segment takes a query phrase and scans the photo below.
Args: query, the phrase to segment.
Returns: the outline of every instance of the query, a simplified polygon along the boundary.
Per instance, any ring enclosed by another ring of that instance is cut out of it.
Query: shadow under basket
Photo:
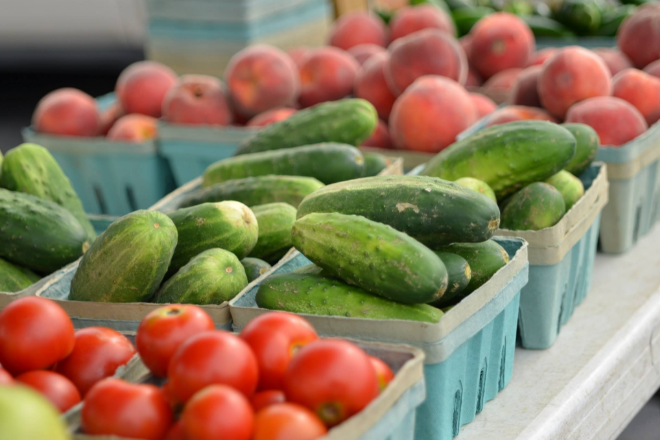
[[[322,336],[332,336],[364,340],[411,344],[421,348],[426,354],[424,373],[427,389],[427,400],[416,410],[415,439],[449,440],[458,435],[461,426],[470,422],[482,411],[485,403],[493,398],[509,383],[512,373],[520,295],[521,288],[528,282],[527,244],[521,238],[495,238],[510,255],[511,261],[480,288],[475,291],[448,312],[436,324],[398,320],[381,320],[302,314]],[[255,317],[268,311],[256,305],[255,296],[261,282],[274,273],[287,273],[312,262],[293,249],[271,270],[247,286],[230,304],[234,329],[239,330]]]

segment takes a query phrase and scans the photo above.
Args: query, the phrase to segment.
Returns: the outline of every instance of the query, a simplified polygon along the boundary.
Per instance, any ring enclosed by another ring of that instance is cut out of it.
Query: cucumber
[[[378,118],[377,113],[372,104],[363,99],[344,99],[339,101],[327,102],[299,111],[287,119],[263,128],[240,144],[235,155],[241,155],[326,142],[334,142],[358,146],[369,137],[376,127]]]
[[[364,168],[363,177],[370,177],[378,175],[379,173],[390,165],[390,161],[387,157],[383,155],[378,153],[368,152],[363,152],[364,164]]]
[[[252,258],[248,257],[241,260],[241,264],[242,264],[246,274],[249,283],[258,278],[269,270],[271,269],[271,265],[264,261],[256,258]]]
[[[526,0],[508,0],[504,5],[501,10],[503,12],[508,12],[516,15],[520,17],[531,16],[534,12],[534,5]]]
[[[312,212],[336,212],[363,216],[374,221],[387,224],[430,246],[437,246],[459,241],[464,242],[480,242],[490,238],[499,225],[499,210],[496,204],[487,197],[456,184],[431,177],[415,176],[375,176],[326,186],[305,198],[298,208],[298,219]]]
[[[220,304],[233,298],[248,285],[248,280],[244,268],[234,254],[223,249],[213,248],[205,251],[193,258],[163,285],[156,295],[155,302],[160,303],[172,303],[204,305],[209,304]]]
[[[5,157],[0,175],[0,187],[19,192],[30,194],[39,198],[53,202],[63,207],[72,213],[86,232],[91,242],[96,237],[96,233],[83,208],[82,203],[63,171],[47,149],[35,144],[24,143],[10,150]]]
[[[497,202],[497,200],[494,192],[490,186],[481,180],[470,177],[462,177],[464,178],[457,179],[455,183],[459,185],[479,193],[486,196],[495,202]]]
[[[593,35],[600,28],[602,17],[601,8],[596,0],[563,0],[557,10],[555,10],[553,16],[555,20],[574,31],[579,35]]]
[[[18,292],[30,286],[41,279],[40,277],[30,270],[17,266],[1,258],[0,259],[0,292]]]
[[[536,15],[529,15],[527,16],[520,17],[530,28],[535,37],[567,38],[576,36],[573,32],[557,21],[547,17]]]
[[[250,257],[262,259],[272,264],[280,260],[283,250],[285,254],[292,247],[291,230],[296,220],[296,209],[291,205],[284,203],[270,203],[272,204],[258,205],[253,207],[252,209],[259,225],[258,238],[257,243],[249,254]]]
[[[393,17],[394,13],[391,11],[384,9],[376,9],[375,13],[382,19],[385,24],[389,24],[389,23]]]
[[[566,211],[565,203],[561,193],[555,187],[543,182],[536,182],[524,188],[512,196],[502,211],[502,228],[516,231],[519,230],[539,230],[553,226],[562,218]]]
[[[261,283],[255,298],[258,306],[262,308],[317,315],[336,316],[369,319],[391,319],[417,321],[433,323],[438,322],[443,314],[439,309],[425,304],[403,304],[373,295],[358,287],[349,285],[335,279],[313,274],[289,273],[273,275],[269,277]]]
[[[483,18],[495,12],[493,8],[482,6],[476,6],[478,7],[456,9],[451,13],[460,37],[461,36],[468,34],[474,25]]]
[[[438,300],[431,304],[436,307],[442,308],[453,303],[465,289],[468,286],[472,276],[470,266],[464,258],[456,254],[446,252],[436,251],[435,253],[443,262],[447,270],[448,276],[448,287],[444,295]]]
[[[565,168],[576,153],[576,141],[570,131],[563,127],[547,121],[518,121],[486,128],[453,144],[436,155],[422,171],[423,175],[437,177],[452,181],[462,177],[474,177],[487,183],[494,191],[499,200],[531,183],[544,180]]]
[[[624,4],[615,8],[611,11],[603,15],[600,27],[598,30],[597,35],[615,37],[622,22],[636,11],[636,6],[632,4]]]
[[[83,257],[71,281],[69,300],[80,301],[113,302],[143,302],[151,300],[168,270],[177,242],[177,230],[172,220],[164,214],[156,211],[139,210],[122,217],[110,225],[95,241]]]
[[[249,177],[242,179],[238,179],[225,182],[192,192],[182,199],[180,207],[188,207],[198,205],[202,203],[226,201],[231,200],[240,202],[248,206],[252,206],[278,202],[287,203],[295,207],[308,195],[325,185],[316,179],[308,177],[268,175],[270,176]]]
[[[565,203],[565,210],[567,211],[583,196],[585,191],[582,181],[569,172],[564,170],[563,170],[546,180],[546,182],[556,188],[561,194]]]
[[[450,253],[458,255],[466,260],[470,267],[471,271],[471,278],[469,283],[465,289],[456,297],[453,298],[456,303],[486,283],[495,273],[509,262],[509,255],[499,244],[492,240],[489,240],[481,243],[455,243],[438,249],[438,251]]]
[[[585,124],[575,123],[565,123],[561,125],[572,133],[576,141],[576,152],[573,158],[566,167],[566,170],[577,176],[583,173],[591,164],[594,160],[598,152],[599,144],[599,136],[593,128]]]
[[[452,12],[456,10],[464,8],[468,8],[471,9],[476,7],[475,2],[472,0],[445,0],[446,3],[448,7]]]
[[[168,215],[176,227],[178,235],[178,241],[168,273],[172,274],[184,266],[194,257],[209,249],[220,248],[231,252],[241,259],[248,255],[256,245],[259,231],[258,222],[253,212],[242,203],[233,201],[226,201],[217,203],[207,203],[188,208],[180,209],[169,214]]]
[[[0,189],[0,257],[41,274],[49,274],[78,259],[91,246],[86,232],[71,212],[54,203],[28,194]]]
[[[363,175],[365,161],[361,152],[353,146],[334,143],[323,143],[280,150],[268,151],[224,159],[209,166],[204,173],[202,185],[204,187],[234,179],[241,179],[247,177],[270,175],[285,175],[313,177],[326,184],[359,178]]]
[[[367,291],[398,302],[409,304],[428,303],[441,297],[447,288],[447,273],[444,264],[433,252],[417,241],[389,226],[369,220],[364,217],[334,213],[312,213],[297,220],[292,230],[293,245],[310,260],[327,271],[329,275],[339,278],[350,284],[358,286]]]

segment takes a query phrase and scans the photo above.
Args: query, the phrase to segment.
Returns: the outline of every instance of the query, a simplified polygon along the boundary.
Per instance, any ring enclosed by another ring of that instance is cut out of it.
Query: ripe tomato
[[[86,434],[97,435],[113,435],[121,437],[149,440],[159,440],[163,438],[172,423],[172,412],[161,390],[153,385],[140,385],[132,384],[116,378],[109,378],[99,382],[90,389],[85,399],[85,403],[81,412],[81,427]]]
[[[1,368],[0,369],[0,385],[11,385],[15,382],[14,381],[13,377],[5,370]]]
[[[182,415],[182,419],[187,440],[250,440],[253,430],[254,415],[248,400],[239,392],[225,385],[212,385],[196,393],[188,402]]]
[[[179,420],[170,427],[165,436],[162,440],[187,440],[185,434],[182,420]]]
[[[291,361],[284,377],[284,390],[288,401],[298,403],[314,411],[328,427],[338,424],[357,413],[369,404],[379,393],[377,376],[367,354],[357,346],[347,341],[336,339],[327,339],[313,342],[302,349]]]
[[[327,433],[327,429],[321,420],[312,412],[308,409],[300,405],[291,403],[282,403],[269,406],[256,414],[254,426],[254,432],[252,440],[314,440],[323,436]]]
[[[239,336],[249,344],[255,354],[259,365],[259,379],[258,390],[282,389],[284,373],[291,359],[298,350],[307,344],[318,339],[316,332],[309,322],[295,314],[283,312],[273,312],[259,316],[246,325]]]
[[[373,356],[370,356],[369,358],[375,370],[377,376],[379,389],[381,393],[394,378],[394,374],[388,365],[380,359]]]
[[[27,371],[44,369],[54,364],[69,355],[74,347],[74,328],[70,319],[62,308],[53,301],[38,297],[25,297],[11,303],[0,312],[0,364],[13,376]]]
[[[137,331],[136,340],[137,350],[143,362],[153,374],[162,377],[167,377],[168,363],[179,345],[192,336],[203,331],[209,331],[215,328],[212,319],[203,309],[194,305],[181,305],[175,304],[159,308],[148,314],[141,322]]]
[[[286,401],[286,398],[283,391],[279,390],[267,390],[265,391],[257,392],[252,398],[250,402],[255,413],[266,407],[274,404],[283,403]]]
[[[248,398],[253,395],[258,381],[258,367],[256,359],[249,346],[239,338],[226,331],[211,331],[198,334],[190,338],[179,347],[170,362],[168,376],[171,390],[176,398],[182,402],[187,402],[196,392],[209,385],[222,384],[230,386],[242,393]]]
[[[49,371],[33,371],[25,373],[16,377],[17,381],[29,386],[38,391],[45,397],[62,413],[66,412],[72,407],[81,401],[81,396],[73,383],[68,379],[60,374]]]
[[[125,364],[135,355],[136,351],[133,345],[126,337],[114,330],[102,327],[90,327],[75,331],[75,347],[73,351],[68,357],[57,364],[55,371],[70,379],[76,386],[83,397],[95,383],[114,374],[117,368]]]

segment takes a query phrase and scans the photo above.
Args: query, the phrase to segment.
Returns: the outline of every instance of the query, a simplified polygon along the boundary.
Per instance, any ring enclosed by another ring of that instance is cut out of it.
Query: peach
[[[396,95],[400,94],[419,77],[426,75],[437,75],[447,77],[461,84],[465,83],[468,71],[467,60],[465,54],[456,39],[444,32],[436,29],[426,29],[396,40],[390,46],[390,59],[386,66],[385,71],[388,86]]]
[[[482,85],[483,81],[479,74],[473,69],[469,68],[467,76],[465,83],[465,87],[478,87]]]
[[[178,124],[203,125],[213,125],[226,126],[232,124],[233,116],[228,101],[224,94],[222,82],[215,77],[204,75],[183,75],[170,90],[164,99],[162,114],[165,121]]]
[[[395,149],[391,139],[387,125],[384,121],[379,119],[376,127],[373,133],[362,144],[362,146],[368,146],[386,149]]]
[[[512,104],[525,106],[538,107],[542,107],[538,93],[538,80],[543,68],[539,65],[533,65],[523,70],[518,77],[510,94],[510,101]]]
[[[301,84],[300,103],[302,107],[308,107],[322,102],[340,99],[350,94],[359,68],[357,61],[348,53],[335,47],[322,47],[314,50],[305,58],[300,71]]]
[[[110,129],[119,118],[125,115],[124,111],[118,101],[115,101],[104,110],[100,114],[100,118],[101,124],[99,133],[105,137]]]
[[[538,120],[554,122],[558,122],[557,120],[544,110],[535,107],[515,106],[508,106],[497,110],[491,114],[488,120],[487,126],[498,125],[516,121],[529,120]]]
[[[291,108],[279,108],[275,109],[272,109],[258,115],[251,119],[247,124],[248,127],[264,127],[270,125],[274,123],[280,122],[288,118],[296,112],[296,110]]]
[[[299,46],[290,49],[286,51],[286,52],[294,62],[299,70],[302,65],[304,59],[309,53],[311,50],[310,48],[303,46]]]
[[[645,131],[648,127],[644,118],[638,110],[631,104],[619,98],[608,96],[587,99],[572,106],[569,110],[565,122],[576,123],[581,123],[591,126],[599,136],[601,145],[620,146],[634,139]]]
[[[472,40],[470,35],[468,34],[458,39],[459,43],[463,49],[465,53],[468,60],[469,61],[471,54],[471,48]]]
[[[399,148],[432,153],[440,151],[452,144],[458,134],[473,124],[477,118],[476,110],[468,93],[461,85],[450,79],[441,76],[429,75],[418,79],[395,101],[390,118],[390,131],[394,144]]]
[[[611,76],[613,76],[623,70],[633,67],[629,59],[621,52],[617,49],[613,48],[597,48],[592,50],[596,54],[604,61],[610,72]]]
[[[109,140],[126,142],[143,142],[156,137],[157,133],[157,119],[152,117],[140,114],[128,114],[118,119],[109,131],[107,137]]]
[[[492,14],[478,21],[470,32],[472,38],[471,49],[471,63],[482,76],[487,79],[499,72],[513,68],[522,68],[526,66],[535,46],[534,36],[528,25],[521,18],[509,13],[501,12]]]
[[[470,97],[477,113],[477,118],[479,119],[491,113],[496,110],[497,104],[493,100],[486,96],[478,93],[469,93]]]
[[[225,72],[225,81],[228,86],[231,101],[237,113],[248,118],[271,109],[289,105],[297,100],[300,90],[300,83],[296,66],[292,59],[284,52],[272,46],[264,45],[254,45],[242,50],[232,57]]]
[[[560,118],[564,118],[569,108],[577,102],[593,97],[610,95],[611,83],[610,73],[603,60],[594,53],[586,49],[575,46],[570,46],[562,49],[550,59],[543,64],[543,68],[538,81],[538,92],[542,104],[550,113]]]
[[[615,76],[612,81],[612,96],[623,99],[633,105],[642,115],[649,126],[660,120],[660,79],[634,68],[630,68],[622,71]]]
[[[369,101],[376,109],[380,118],[388,120],[393,105],[396,98],[388,87],[385,77],[384,70],[389,58],[389,54],[385,53],[371,57],[358,73],[354,88],[355,96]]]
[[[390,28],[392,41],[394,41],[418,31],[431,28],[438,29],[447,33],[452,36],[456,36],[456,28],[451,18],[447,13],[435,6],[430,4],[423,4],[418,6],[410,6],[399,9],[395,14],[390,22]]]
[[[162,106],[165,96],[169,90],[177,82],[177,75],[168,67],[160,63],[152,61],[141,61],[132,64],[123,70],[119,76],[115,87],[115,91],[125,113],[139,113],[157,118],[161,116]]]
[[[549,47],[533,52],[528,61],[527,66],[528,67],[536,65],[541,65],[547,60],[556,54],[558,50],[557,48]]]
[[[653,62],[646,66],[643,70],[647,73],[653,76],[660,78],[660,60]]]
[[[92,137],[99,135],[101,127],[101,118],[95,100],[87,94],[77,89],[71,88],[61,88],[53,91],[44,96],[38,103],[32,118],[32,125],[37,132],[59,135]]]
[[[345,50],[361,44],[374,44],[382,47],[386,47],[388,42],[387,29],[382,20],[377,16],[364,11],[354,11],[343,15],[335,21],[330,30],[329,45]]]
[[[617,32],[617,44],[620,49],[632,62],[637,67],[641,69],[660,58],[660,5],[654,3],[650,3],[643,6],[638,7],[634,13],[623,21]]]
[[[386,53],[386,49],[380,46],[372,44],[360,44],[362,45],[355,46],[348,50],[347,52],[353,56],[360,66],[364,65],[365,62],[374,55],[379,54]]]
[[[523,69],[519,68],[512,68],[499,72],[488,79],[483,85],[484,88],[490,90],[507,91],[512,89]]]

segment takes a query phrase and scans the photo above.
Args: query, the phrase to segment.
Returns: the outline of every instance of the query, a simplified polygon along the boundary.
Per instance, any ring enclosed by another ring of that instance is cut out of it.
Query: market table
[[[554,346],[544,351],[533,351],[517,349],[512,380],[506,389],[497,396],[472,423],[464,426],[458,438],[462,440],[482,440],[486,439],[509,440],[602,440],[615,439],[660,386],[660,227],[656,227],[629,252],[622,255],[597,255],[592,288],[586,299],[576,310],[572,318],[563,328]]]

